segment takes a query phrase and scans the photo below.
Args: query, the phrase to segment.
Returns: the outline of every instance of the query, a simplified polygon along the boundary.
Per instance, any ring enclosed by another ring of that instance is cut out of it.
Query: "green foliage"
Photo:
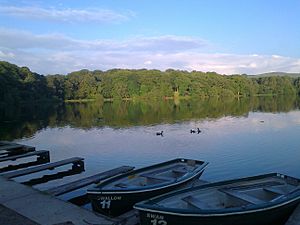
[[[47,85],[47,81],[45,77],[36,73],[31,72],[27,67],[18,67],[14,65],[7,62],[0,61],[0,102],[4,102],[6,104],[14,104],[25,101],[38,101],[47,99],[51,98],[51,93]]]
[[[286,76],[256,77],[257,76],[237,75],[227,76],[218,74],[214,72],[185,71],[169,69],[165,71],[140,69],[141,70],[116,69],[105,71],[105,72],[97,70],[93,71],[85,70],[76,71],[65,75],[53,75],[43,76],[32,72],[26,67],[21,67],[5,62],[0,62],[0,101],[7,102],[34,101],[48,99],[55,99],[61,101],[69,100],[96,99],[102,103],[105,99],[112,99],[116,100],[129,99],[163,99],[176,96],[178,99],[187,97],[208,98],[248,97],[258,95],[274,96],[275,95],[295,95],[300,93],[300,78],[294,78]]]
[[[276,76],[272,77],[251,78],[258,83],[258,94],[263,95],[271,95],[269,96],[276,95],[295,95],[299,90],[299,86],[298,88],[295,81],[296,80],[292,78],[287,76],[282,77]],[[298,80],[299,78],[295,79]]]

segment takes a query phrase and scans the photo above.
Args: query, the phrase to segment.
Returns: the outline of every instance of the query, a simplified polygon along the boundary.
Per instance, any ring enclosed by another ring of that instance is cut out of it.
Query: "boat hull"
[[[133,205],[138,202],[160,195],[167,193],[186,185],[194,180],[199,178],[202,175],[203,171],[196,176],[195,176],[179,184],[174,183],[174,184],[167,187],[162,187],[155,190],[149,190],[151,191],[146,190],[137,192],[135,191],[109,192],[102,191],[101,193],[96,193],[94,194],[88,193],[88,196],[91,201],[92,207],[94,211],[113,217],[118,216],[124,213],[133,209]]]
[[[282,225],[288,218],[292,212],[296,207],[299,203],[299,200],[291,203],[284,206],[275,208],[269,209],[248,213],[213,215],[208,214],[204,216],[198,215],[197,216],[180,214],[154,211],[150,210],[148,211],[144,209],[139,211],[141,225],[199,225]]]
[[[134,208],[138,210],[140,215],[141,225],[182,225],[186,224],[193,225],[283,225],[290,215],[300,202],[300,179],[276,173],[262,175],[212,183],[177,191],[147,200],[136,204]]]

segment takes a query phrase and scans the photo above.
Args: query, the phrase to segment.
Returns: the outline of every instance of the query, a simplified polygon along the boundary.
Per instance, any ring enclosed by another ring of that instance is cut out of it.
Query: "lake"
[[[77,156],[85,158],[85,173],[38,185],[38,189],[43,189],[123,165],[141,167],[178,157],[193,158],[210,162],[202,177],[204,180],[213,181],[235,178],[273,172],[279,172],[300,178],[300,149],[299,145],[300,129],[300,120],[299,99],[289,96],[279,98],[270,97],[247,99],[234,99],[184,100],[178,101],[168,100],[141,102],[129,101],[125,102],[85,103],[72,103],[57,105],[46,104],[26,105],[15,107],[1,107],[0,112],[0,139],[13,141],[34,146],[40,150],[45,149],[50,151],[51,161],[55,161],[70,157]],[[202,131],[198,134],[189,131],[198,128]],[[160,131],[164,131],[163,136],[155,135]],[[27,177],[15,179],[21,181]]]

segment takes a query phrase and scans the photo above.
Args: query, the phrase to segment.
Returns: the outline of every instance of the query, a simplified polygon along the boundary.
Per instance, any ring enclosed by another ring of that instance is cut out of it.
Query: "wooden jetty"
[[[29,152],[31,152],[35,151],[35,147],[19,144],[8,142],[3,141],[1,142],[0,143],[0,157],[4,157],[21,154]]]
[[[89,185],[95,183],[97,183],[108,178],[124,173],[128,172],[134,169],[134,167],[128,166],[123,166],[104,172],[88,177],[72,182],[56,187],[46,190],[46,192],[54,196],[58,196],[72,191]]]
[[[2,142],[4,141],[0,142],[0,163],[3,164],[4,162],[8,162],[6,166],[0,168],[0,173],[6,172],[19,169],[42,164],[50,162],[50,156],[49,151],[43,150],[37,151],[36,152],[35,147],[7,142]],[[27,162],[26,162],[21,163],[19,162],[12,164],[11,161],[17,161],[22,159],[27,157]],[[31,160],[32,158],[36,158],[35,162]],[[28,161],[28,158],[30,158],[31,161]]]
[[[75,157],[59,161],[36,166],[9,172],[0,173],[0,224],[4,223],[8,225],[19,224],[37,225],[58,224],[74,224],[83,225],[92,224],[115,225],[119,224],[126,225],[133,225],[127,218],[113,219],[90,211],[55,197],[101,181],[114,176],[131,171],[135,167],[127,166],[123,166],[72,182],[53,188],[43,192],[23,184],[33,185],[37,183],[47,182],[49,179],[40,178],[31,180],[22,184],[16,182],[11,179],[47,170],[52,170],[56,168],[70,164],[72,165],[72,169],[79,172],[84,171],[84,159],[79,157]],[[21,145],[7,142],[0,142],[0,162],[7,162],[25,158],[35,156],[41,161],[50,160],[49,151],[41,150],[36,152],[34,147]],[[66,171],[51,175],[44,175],[55,179],[63,177],[61,174],[67,174],[70,172]]]
[[[72,158],[71,158],[59,161],[53,163],[49,163],[42,165],[34,167],[16,171],[4,173],[2,174],[0,174],[4,177],[9,179],[21,176],[27,175],[33,173],[39,172],[45,170],[49,170],[53,169],[57,167],[63,166],[68,164],[72,164],[72,167],[73,169],[84,170],[84,165],[83,160],[85,159],[78,157],[74,157]]]
[[[61,200],[25,185],[17,183],[17,182],[0,177],[0,204],[10,210],[16,212],[10,216],[18,216],[20,215],[29,219],[37,224],[46,225],[62,224],[65,223],[80,225],[95,224],[112,225],[116,223],[116,220],[111,219],[101,215],[98,215],[94,213],[70,203]],[[2,217],[4,213],[0,213],[0,217]],[[8,225],[14,225],[10,224],[4,223]],[[19,224],[25,224],[24,222]]]
[[[3,157],[0,158],[0,162],[9,161],[14,161],[18,159],[23,158],[34,156],[37,156],[37,160],[47,160],[45,159],[50,158],[49,151],[43,150],[39,150],[41,151],[35,151],[29,152],[22,154],[9,156]]]
[[[4,144],[6,145],[1,145],[0,147],[0,151],[11,151],[20,150],[20,149],[24,151],[31,151],[29,150],[33,151],[35,149],[34,147],[18,144]]]

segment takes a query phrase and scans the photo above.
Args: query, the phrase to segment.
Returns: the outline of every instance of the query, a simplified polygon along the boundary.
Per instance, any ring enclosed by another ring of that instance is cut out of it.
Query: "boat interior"
[[[172,208],[210,210],[219,210],[229,208],[242,208],[251,205],[260,205],[266,203],[271,203],[286,197],[290,194],[300,191],[300,183],[292,180],[286,180],[279,177],[270,177],[264,179],[240,182],[238,183],[233,183],[229,185],[215,186],[182,193],[162,200],[155,203],[163,207]]]
[[[193,171],[197,168],[203,164],[198,163],[194,160],[188,160],[186,161],[179,161],[175,163],[143,171],[139,173],[135,173],[117,180],[113,182],[108,183],[103,189],[121,189],[136,188],[167,183],[172,182],[176,182],[180,178],[189,173]]]

